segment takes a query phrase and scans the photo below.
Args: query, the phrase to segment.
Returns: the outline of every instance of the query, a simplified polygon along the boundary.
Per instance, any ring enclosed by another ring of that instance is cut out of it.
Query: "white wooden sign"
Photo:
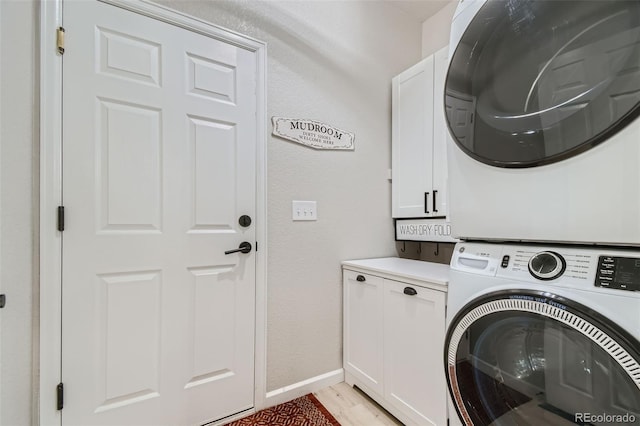
[[[312,120],[304,119],[295,119],[279,117],[272,117],[273,127],[273,135],[304,145],[317,149],[332,150],[354,150],[354,144],[355,134],[341,130],[327,124]]]
[[[413,241],[436,242],[458,242],[459,240],[452,237],[452,229],[451,224],[444,219],[398,219],[395,221],[396,233],[396,241]]]

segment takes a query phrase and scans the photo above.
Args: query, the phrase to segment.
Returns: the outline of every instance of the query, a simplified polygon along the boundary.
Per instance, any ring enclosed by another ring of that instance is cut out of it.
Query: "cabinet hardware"
[[[437,213],[438,211],[436,207],[436,196],[438,191],[437,190],[433,190],[433,195],[432,202],[433,200],[432,209],[434,213]]]
[[[409,287],[405,287],[403,291],[403,293],[410,296],[414,296],[417,295],[417,291],[413,288]]]
[[[60,232],[64,231],[65,227],[65,219],[64,212],[65,214],[64,207],[65,206],[59,206],[57,212],[57,228]]]
[[[56,395],[57,399],[56,404],[57,406],[57,410],[62,410],[64,406],[64,386],[62,382],[57,385],[56,390]]]
[[[424,212],[425,214],[429,214],[430,213],[428,209],[428,200],[429,192],[425,192],[424,199]]]
[[[357,275],[356,279],[358,282],[362,282],[366,281],[366,278],[362,275]]]

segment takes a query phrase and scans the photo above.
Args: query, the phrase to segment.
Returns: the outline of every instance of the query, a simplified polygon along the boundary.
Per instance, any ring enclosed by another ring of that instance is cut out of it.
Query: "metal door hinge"
[[[65,29],[62,27],[58,27],[56,33],[56,42],[58,53],[61,55],[63,55],[65,51]]]
[[[57,410],[62,410],[64,405],[64,387],[63,383],[59,383],[56,388],[57,392]]]
[[[6,295],[4,294],[0,294],[0,308],[4,308],[6,304]]]
[[[57,228],[60,232],[64,231],[65,227],[64,206],[60,206],[58,207],[57,216]]]

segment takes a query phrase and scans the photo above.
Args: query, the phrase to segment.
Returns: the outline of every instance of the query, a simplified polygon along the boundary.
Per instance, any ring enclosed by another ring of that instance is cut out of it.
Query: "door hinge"
[[[58,53],[61,55],[63,55],[65,51],[65,29],[62,27],[58,27],[56,31],[56,42]]]
[[[62,410],[64,405],[64,386],[62,382],[57,385],[57,410]]]
[[[57,216],[57,228],[60,232],[64,231],[65,227],[64,206],[60,206],[58,207]]]
[[[6,295],[4,294],[0,294],[0,308],[4,308],[6,304]]]

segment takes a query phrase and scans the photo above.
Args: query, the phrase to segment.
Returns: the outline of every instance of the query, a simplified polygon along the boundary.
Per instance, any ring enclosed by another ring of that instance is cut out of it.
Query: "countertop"
[[[389,257],[385,258],[380,258],[356,260],[343,261],[342,264],[345,269],[354,270],[363,270],[392,279],[400,279],[433,283],[442,286],[447,286],[449,281],[449,265],[395,257]]]

